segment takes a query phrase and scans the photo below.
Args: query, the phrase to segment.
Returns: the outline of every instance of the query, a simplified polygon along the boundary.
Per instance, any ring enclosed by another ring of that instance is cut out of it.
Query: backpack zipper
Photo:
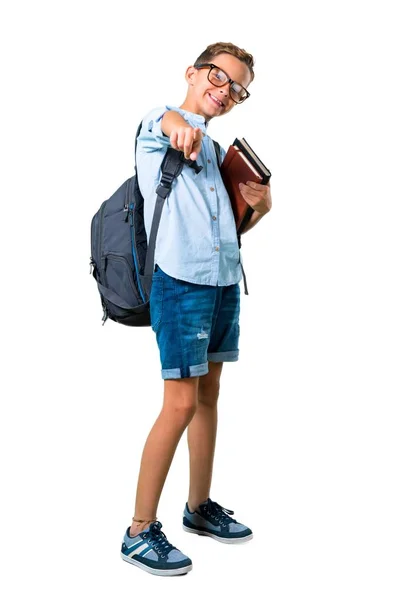
[[[102,247],[103,225],[103,215],[104,209],[106,205],[107,199],[102,204],[99,210],[99,228],[98,251],[98,255],[100,263],[98,266],[98,271],[99,275],[100,283],[105,284],[105,273],[102,268]],[[108,318],[108,311],[104,300],[103,302],[103,312],[102,325],[104,325]]]
[[[107,201],[104,201],[101,206],[99,210],[99,230],[98,251],[98,256],[101,264],[102,256],[102,246],[103,226],[103,214],[105,206]]]
[[[132,254],[136,270],[137,276],[137,281],[140,294],[144,304],[146,302],[144,294],[141,285],[140,280],[140,276],[138,266],[138,262],[136,256],[136,248],[134,228],[133,219],[134,204],[132,202],[129,207],[129,214],[131,231],[132,245]]]

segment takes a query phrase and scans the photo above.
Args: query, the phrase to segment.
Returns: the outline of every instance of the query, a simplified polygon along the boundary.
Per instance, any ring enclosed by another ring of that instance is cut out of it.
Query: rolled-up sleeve
[[[141,131],[138,140],[138,149],[148,152],[155,151],[168,147],[170,143],[169,137],[164,135],[161,129],[161,122],[164,115],[168,109],[166,106],[154,109],[151,111],[143,118]]]

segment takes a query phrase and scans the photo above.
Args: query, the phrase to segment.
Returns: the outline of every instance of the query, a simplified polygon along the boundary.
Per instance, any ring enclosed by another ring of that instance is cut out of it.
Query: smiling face
[[[192,66],[187,69],[186,78],[189,86],[187,96],[180,108],[203,116],[207,122],[213,117],[220,116],[227,113],[235,106],[235,102],[231,97],[229,91],[230,85],[228,81],[224,86],[220,87],[212,84],[208,79],[209,68],[196,69]],[[247,89],[251,81],[251,76],[250,71],[247,65],[236,57],[226,53],[223,53],[213,57],[209,62],[216,65],[226,73],[231,79],[240,84]]]

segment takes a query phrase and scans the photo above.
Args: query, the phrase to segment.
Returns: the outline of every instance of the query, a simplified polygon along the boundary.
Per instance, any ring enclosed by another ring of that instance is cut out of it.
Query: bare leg
[[[129,534],[134,535],[148,526],[150,522],[155,520],[160,496],[178,443],[185,429],[195,414],[197,405],[198,383],[199,377],[174,380],[164,380],[164,401],[162,409],[148,437],[143,450],[136,495],[135,514],[134,519],[146,521],[143,523],[133,522]]]
[[[190,460],[190,483],[188,503],[191,511],[195,510],[199,505],[209,497],[210,493],[217,428],[217,403],[219,392],[219,382],[223,364],[209,362],[209,374],[199,377],[198,398],[198,404],[196,412],[188,427],[188,441]]]

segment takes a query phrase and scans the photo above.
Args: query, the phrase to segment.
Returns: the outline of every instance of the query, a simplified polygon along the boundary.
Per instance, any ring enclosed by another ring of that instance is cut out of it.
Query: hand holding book
[[[224,184],[230,197],[238,234],[242,233],[255,210],[260,213],[265,214],[270,209],[270,197],[267,185],[271,176],[270,172],[251,148],[243,137],[241,140],[235,139],[234,143],[229,148],[221,167],[221,173]]]

